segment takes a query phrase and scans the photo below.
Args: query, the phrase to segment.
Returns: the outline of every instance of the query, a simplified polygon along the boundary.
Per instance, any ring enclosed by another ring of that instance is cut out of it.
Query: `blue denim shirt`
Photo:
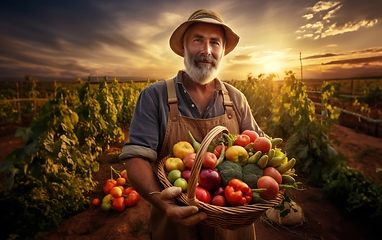
[[[169,110],[167,102],[168,98],[167,89],[165,81],[161,81],[152,84],[147,87],[141,92],[136,105],[129,131],[129,137],[130,141],[125,144],[119,159],[124,159],[134,157],[140,157],[149,159],[154,162],[161,149],[164,136],[165,136]],[[231,98],[236,116],[239,122],[241,132],[247,129],[255,130],[262,136],[264,135],[263,131],[260,129],[252,115],[251,110],[245,97],[240,91],[231,85],[217,80],[220,84],[216,84],[216,89],[212,96],[205,112],[203,116],[201,116],[196,106],[187,92],[182,82],[182,74],[185,72],[180,70],[175,78],[176,93],[178,98],[178,109],[181,116],[207,119],[223,115],[225,113],[221,83],[225,84]]]

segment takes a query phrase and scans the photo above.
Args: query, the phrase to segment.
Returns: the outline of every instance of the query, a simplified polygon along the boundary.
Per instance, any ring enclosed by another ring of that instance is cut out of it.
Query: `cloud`
[[[341,1],[319,1],[314,6],[306,8],[307,12],[301,16],[308,21],[307,23],[300,27],[296,32],[298,34],[297,39],[302,39],[304,38],[317,40],[320,39],[356,31],[366,28],[375,27],[382,18],[382,13],[377,13],[375,9],[380,9],[382,5],[381,1],[373,1],[363,2],[351,0],[343,0]]]
[[[330,65],[347,64],[354,64],[367,63],[365,64],[374,63],[382,63],[382,56],[375,56],[371,57],[358,58],[350,59],[346,59],[331,61],[326,63],[322,63],[322,65]]]

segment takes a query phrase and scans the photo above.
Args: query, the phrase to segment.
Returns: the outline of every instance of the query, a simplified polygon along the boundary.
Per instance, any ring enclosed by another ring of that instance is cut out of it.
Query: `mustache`
[[[197,65],[198,62],[205,62],[212,63],[213,66],[216,66],[217,60],[211,56],[208,56],[200,54],[194,57],[194,63]]]

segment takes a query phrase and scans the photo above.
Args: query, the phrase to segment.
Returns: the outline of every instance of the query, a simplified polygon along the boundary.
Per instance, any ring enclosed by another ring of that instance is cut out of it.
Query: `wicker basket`
[[[182,193],[178,198],[179,201],[187,205],[195,205],[201,210],[207,213],[209,217],[202,223],[209,226],[234,230],[235,229],[252,224],[254,221],[262,215],[264,211],[280,203],[282,199],[282,194],[280,191],[275,198],[266,203],[253,204],[244,206],[223,207],[204,203],[196,199],[195,194],[196,187],[198,183],[199,175],[202,165],[202,158],[212,140],[216,138],[220,134],[225,131],[228,132],[228,128],[221,126],[216,126],[204,138],[196,155],[195,160],[188,183],[188,189],[187,193]],[[160,161],[158,165],[158,176],[162,184],[167,188],[173,185],[168,181],[164,166],[165,160],[171,156],[167,156]]]

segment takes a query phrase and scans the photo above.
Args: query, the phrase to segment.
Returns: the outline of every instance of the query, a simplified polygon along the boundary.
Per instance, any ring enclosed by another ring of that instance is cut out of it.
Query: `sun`
[[[272,73],[276,74],[280,72],[281,68],[281,63],[276,60],[271,60],[267,62],[263,65],[263,69],[265,73]]]

